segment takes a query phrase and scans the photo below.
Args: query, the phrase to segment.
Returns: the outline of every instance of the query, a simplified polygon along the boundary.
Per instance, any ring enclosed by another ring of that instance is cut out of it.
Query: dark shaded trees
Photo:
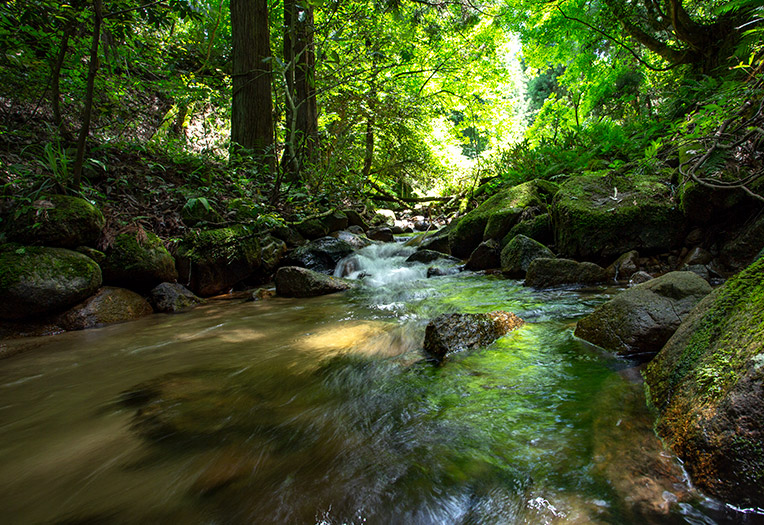
[[[267,0],[230,0],[233,53],[233,82],[231,128],[231,141],[234,149],[240,148],[250,152],[273,171],[275,167],[274,134],[271,91],[272,73],[268,11]]]

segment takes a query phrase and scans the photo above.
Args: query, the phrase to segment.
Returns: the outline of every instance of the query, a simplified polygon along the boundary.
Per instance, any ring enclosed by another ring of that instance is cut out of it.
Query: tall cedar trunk
[[[74,164],[72,185],[75,192],[80,190],[85,148],[90,126],[94,94],[94,83],[98,68],[98,56],[99,44],[101,33],[101,27],[103,19],[102,4],[102,0],[93,0],[94,16],[94,25],[91,46],[89,69],[87,78],[85,103],[82,116],[82,120],[78,138],[76,155]]]
[[[231,131],[232,150],[242,149],[251,152],[261,162],[265,163],[272,173],[275,169],[273,145],[274,141],[274,133],[272,113],[270,36],[267,0],[230,0],[233,48],[233,87]]]
[[[286,82],[286,146],[281,166],[290,180],[300,179],[305,165],[315,161],[318,147],[318,113],[316,99],[315,74],[314,21],[312,9],[298,4],[296,0],[285,0],[284,21],[284,56],[287,67],[285,72]]]

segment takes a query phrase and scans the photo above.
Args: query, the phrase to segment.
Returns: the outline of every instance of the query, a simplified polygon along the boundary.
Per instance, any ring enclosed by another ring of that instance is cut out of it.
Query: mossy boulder
[[[701,301],[644,372],[649,401],[658,411],[657,432],[680,458],[698,488],[729,503],[746,507],[760,507],[764,497],[764,259],[757,261]]]
[[[683,271],[669,273],[633,287],[622,292],[609,301],[599,306],[589,315],[578,322],[575,331],[576,336],[620,355],[629,357],[650,358],[658,352],[674,333],[695,305],[712,291],[710,285],[702,278],[692,272]]]
[[[293,225],[295,229],[303,238],[311,240],[323,237],[330,233],[328,226],[319,218],[313,218]]]
[[[425,354],[429,360],[441,364],[448,355],[457,352],[486,346],[509,332],[518,328],[523,325],[524,321],[511,312],[498,311],[488,313],[444,314],[431,320],[426,327],[423,348]]]
[[[161,282],[168,282],[176,280],[178,276],[174,259],[162,242],[155,234],[141,230],[137,232],[128,232],[117,235],[106,252],[106,259],[102,264],[104,283],[132,289],[142,292],[146,292]]]
[[[686,181],[679,187],[678,196],[681,210],[690,222],[698,224],[706,224],[718,220],[719,215],[729,211],[745,202],[748,198],[742,189],[716,189],[701,185],[693,181]]]
[[[764,215],[761,215],[741,229],[737,234],[725,242],[719,254],[717,269],[720,269],[726,275],[731,275],[744,268],[754,261],[757,256],[764,248]]]
[[[307,268],[314,271],[328,274],[332,274],[339,261],[355,251],[354,246],[345,240],[328,236],[312,241],[307,244],[297,248],[288,256],[284,259],[283,264],[286,266],[297,266]]]
[[[549,248],[537,241],[524,235],[518,234],[501,250],[500,257],[500,264],[503,273],[512,278],[524,278],[530,265],[535,259],[542,258],[546,258],[550,259],[555,258],[554,254]]]
[[[181,282],[186,284],[196,295],[209,296],[222,292],[252,275],[261,265],[261,253],[258,233],[242,225],[236,225],[230,227],[189,233],[179,243],[176,250],[176,264]]]
[[[683,241],[685,226],[684,216],[673,201],[670,187],[658,179],[641,176],[592,175],[574,177],[565,182],[556,195],[550,210],[554,229],[556,250],[561,256],[590,260],[611,259],[633,249],[646,253],[661,253],[677,247]]]
[[[93,296],[59,316],[56,321],[58,325],[67,330],[79,330],[137,319],[153,313],[151,305],[140,295],[128,289],[107,286],[102,288]]]
[[[347,214],[342,211],[334,210],[328,215],[321,219],[329,233],[346,229],[349,224],[349,219]]]
[[[499,242],[494,239],[489,239],[480,243],[470,255],[469,259],[465,262],[465,269],[476,271],[498,268],[500,265],[500,258],[501,248]]]
[[[578,262],[573,260],[561,258],[536,258],[529,264],[526,274],[525,285],[530,287],[541,288],[569,285],[590,285],[605,282],[607,278],[605,269],[591,262]]]
[[[477,246],[484,240],[492,239],[501,240],[517,222],[525,208],[529,206],[543,206],[547,197],[554,188],[547,181],[533,180],[507,189],[503,189],[488,199],[477,208],[467,213],[449,233],[449,244],[452,255],[462,258],[468,257]]]
[[[82,254],[62,248],[32,247],[23,247],[0,252],[0,295],[4,299],[0,303],[0,319],[23,319],[58,312],[79,303],[94,293],[101,286],[102,280],[101,270],[93,260]]]
[[[542,213],[526,220],[522,220],[513,226],[501,241],[502,246],[506,246],[516,235],[523,235],[535,240],[544,245],[548,245],[554,242],[553,232],[549,213]]]
[[[9,224],[6,234],[9,240],[24,244],[49,246],[54,247],[75,248],[82,245],[91,246],[97,241],[105,224],[104,216],[98,209],[85,199],[61,195],[49,195],[34,202],[30,208]]]

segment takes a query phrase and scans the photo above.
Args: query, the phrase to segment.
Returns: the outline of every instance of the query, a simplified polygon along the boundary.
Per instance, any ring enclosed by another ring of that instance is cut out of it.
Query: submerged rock
[[[759,260],[706,297],[695,307],[674,335],[646,369],[644,374],[651,404],[658,410],[657,432],[682,460],[693,481],[698,488],[729,503],[744,507],[760,507],[764,498],[764,356],[764,260]]]
[[[555,258],[554,253],[550,249],[539,242],[524,235],[516,235],[502,250],[500,255],[501,271],[510,277],[517,278],[524,278],[530,265],[535,259],[544,258]]]
[[[103,287],[94,295],[81,304],[74,307],[57,318],[57,324],[66,330],[80,330],[108,324],[130,321],[153,313],[153,309],[143,297],[132,291],[123,288],[109,287]]]
[[[14,250],[9,250],[0,252],[0,317],[4,319],[22,319],[61,311],[82,301],[94,293],[101,286],[102,278],[100,267],[91,259],[80,253],[61,248],[29,247],[21,247]]]
[[[277,294],[284,297],[311,297],[329,294],[348,290],[355,287],[355,283],[339,278],[333,277],[301,267],[290,266],[281,268],[276,272],[275,281]]]
[[[605,269],[591,262],[579,262],[568,259],[537,258],[533,260],[528,267],[525,282],[526,287],[544,288],[565,285],[584,285],[602,283],[607,280]]]
[[[105,283],[145,292],[162,282],[174,281],[178,276],[174,259],[157,236],[152,233],[141,231],[125,233],[116,236],[106,253],[106,258],[102,265],[103,274]]]
[[[651,356],[658,352],[673,334],[691,310],[700,300],[711,292],[711,287],[705,280],[691,272],[672,272],[623,291],[612,299],[596,308],[593,313],[578,322],[575,331],[575,335],[594,344],[623,356]]]
[[[93,245],[99,237],[105,224],[105,219],[99,210],[89,202],[81,198],[61,195],[49,195],[34,202],[29,210],[24,213],[16,220],[11,223],[6,234],[9,240],[20,243],[70,248],[75,248],[82,245],[89,246]]]
[[[443,361],[448,354],[460,351],[486,346],[507,333],[521,326],[525,322],[511,312],[496,311],[483,314],[447,314],[441,315],[431,320],[426,329],[423,349],[429,359],[439,363]]]
[[[170,313],[179,312],[193,307],[205,301],[194,294],[181,284],[177,283],[161,283],[151,290],[149,296],[149,300],[156,312]]]

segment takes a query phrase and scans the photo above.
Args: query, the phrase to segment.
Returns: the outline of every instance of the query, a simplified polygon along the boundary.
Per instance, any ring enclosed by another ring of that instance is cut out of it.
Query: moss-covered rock
[[[124,233],[116,236],[106,253],[106,258],[102,265],[104,280],[106,284],[117,285],[143,292],[147,291],[162,282],[174,281],[178,276],[174,259],[158,237],[150,232],[145,232],[141,231]]]
[[[500,242],[504,248],[516,235],[523,235],[537,241],[542,244],[547,245],[553,243],[554,239],[550,216],[548,213],[542,213],[526,220],[522,220],[513,226]]]
[[[346,213],[341,211],[335,210],[328,215],[321,219],[329,233],[334,232],[346,229],[349,224],[349,219]]]
[[[588,259],[604,259],[616,257],[632,249],[647,253],[654,253],[667,251],[678,246],[683,239],[685,227],[684,217],[672,199],[671,188],[656,178],[591,174],[572,178],[565,182],[555,196],[551,211],[557,251],[561,256]]]
[[[726,190],[719,190],[700,185],[692,181],[687,181],[679,187],[678,196],[680,208],[688,220],[693,223],[702,224],[713,222],[718,218],[720,213],[726,212],[739,205],[747,199],[742,189]]]
[[[444,314],[431,320],[426,327],[423,349],[428,359],[440,364],[451,353],[478,348],[489,345],[495,340],[523,325],[524,321],[511,312],[498,311],[488,313]]]
[[[102,288],[95,294],[82,303],[69,310],[57,318],[57,324],[66,330],[80,330],[108,324],[130,321],[153,313],[153,309],[143,297],[136,293],[127,289],[107,286]]]
[[[356,286],[356,282],[327,275],[304,268],[293,266],[279,268],[275,276],[276,292],[283,297],[312,297],[340,292],[348,290]]]
[[[284,260],[284,266],[297,266],[307,268],[314,271],[328,274],[332,274],[339,261],[345,257],[353,253],[355,249],[353,245],[342,239],[327,236],[313,241],[297,248],[288,256]]]
[[[310,240],[317,239],[328,235],[329,229],[325,223],[320,219],[314,218],[299,223],[294,226],[297,232],[303,237]]]
[[[656,354],[674,333],[693,307],[712,290],[708,283],[693,272],[672,272],[633,287],[622,292],[609,301],[599,306],[589,315],[577,323],[575,335],[594,344],[623,356],[636,357],[647,359]]]
[[[244,226],[238,225],[231,227],[190,233],[183,238],[176,248],[176,262],[180,280],[184,283],[195,293],[202,296],[209,296],[224,291],[253,274],[260,267],[260,245],[257,233]]]
[[[759,260],[700,302],[657,356],[648,366],[644,374],[651,404],[658,410],[657,432],[683,461],[695,484],[702,490],[736,505],[759,507],[764,499],[764,260]]]
[[[204,302],[204,300],[198,297],[182,285],[178,283],[170,283],[166,282],[158,285],[151,290],[148,298],[155,311],[165,313],[174,313],[189,309]]]
[[[465,262],[465,269],[476,271],[498,268],[500,265],[500,258],[501,248],[498,241],[494,239],[489,239],[480,243],[470,255],[469,259]]]
[[[543,288],[567,285],[585,285],[601,283],[607,280],[605,269],[591,262],[578,262],[573,260],[561,258],[536,258],[529,264],[526,274],[525,285],[530,287]]]
[[[554,253],[550,249],[539,242],[529,237],[522,235],[517,235],[503,248],[500,254],[500,264],[503,273],[513,278],[524,278],[529,266],[533,260],[540,258],[555,258]]]
[[[492,239],[501,240],[515,224],[526,207],[531,206],[543,206],[547,196],[552,188],[547,181],[534,180],[513,187],[502,190],[488,199],[477,208],[466,214],[449,233],[449,242],[451,253],[457,257],[466,258],[484,240]]]
[[[94,293],[101,285],[102,277],[100,268],[93,260],[82,254],[62,248],[22,247],[17,249],[0,252],[0,296],[4,299],[0,303],[0,319],[22,319],[61,311],[82,301]]]
[[[105,224],[105,220],[101,212],[87,200],[75,197],[60,195],[48,195],[32,204],[31,208],[23,213],[8,226],[6,234],[9,240],[25,244],[40,245],[69,248],[73,248],[83,245],[93,245],[99,237]]]
[[[731,275],[739,271],[749,265],[754,260],[764,247],[764,215],[761,215],[741,229],[737,234],[725,242],[719,255],[717,269],[721,270],[724,275]]]

